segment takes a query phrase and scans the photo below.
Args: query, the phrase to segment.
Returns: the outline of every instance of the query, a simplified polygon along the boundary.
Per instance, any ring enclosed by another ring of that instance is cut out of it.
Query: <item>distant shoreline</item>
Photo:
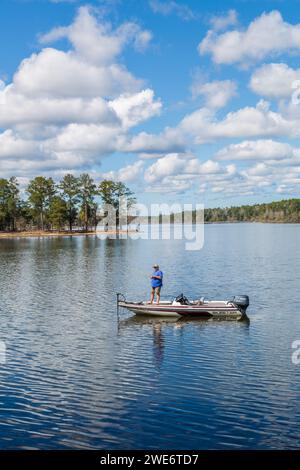
[[[281,224],[285,224],[283,225],[290,224],[300,224],[300,222],[296,221],[286,221],[266,220],[268,221],[262,220],[252,220],[236,221],[238,220],[227,221],[223,220],[225,221],[204,221],[204,225],[210,225],[231,224],[277,224],[275,225]],[[167,223],[170,223],[170,225],[175,225],[179,222],[175,222],[171,220],[172,221],[163,221],[162,223],[157,221],[153,221],[152,223],[141,222],[141,225],[163,225]],[[187,222],[186,224],[190,225],[196,225],[199,223],[192,221],[191,222]]]
[[[87,236],[106,235],[112,235],[132,233],[140,233],[133,229],[127,230],[121,229],[123,230],[116,230],[86,231],[88,232],[80,231],[40,231],[42,230],[34,231],[6,232],[0,232],[0,239],[28,238],[51,238]],[[239,224],[274,224],[278,225],[281,224],[286,225],[290,224],[297,225],[300,223],[298,222],[268,221],[215,221],[213,222],[204,222],[204,225]],[[152,222],[153,223],[148,225],[162,225],[165,223]],[[174,222],[170,222],[171,225],[174,225]],[[192,225],[196,225],[193,222]],[[141,224],[146,225],[148,224]]]

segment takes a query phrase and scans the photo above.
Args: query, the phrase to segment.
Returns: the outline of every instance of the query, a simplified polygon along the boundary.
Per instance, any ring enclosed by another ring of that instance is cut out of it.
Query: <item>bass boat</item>
[[[249,304],[249,297],[246,295],[238,295],[229,300],[207,300],[203,297],[196,300],[189,300],[182,294],[177,297],[172,301],[162,301],[158,304],[144,301],[136,302],[127,301],[122,293],[117,293],[117,306],[127,309],[137,315],[141,315],[165,317],[189,317],[226,319],[241,320],[247,318],[246,311]]]

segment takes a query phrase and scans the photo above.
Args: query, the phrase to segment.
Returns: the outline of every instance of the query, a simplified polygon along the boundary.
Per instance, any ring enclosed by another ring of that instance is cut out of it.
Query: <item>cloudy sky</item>
[[[113,0],[0,0],[0,177],[16,175],[23,185],[35,175],[53,176],[57,181],[62,174],[89,172],[97,179],[110,178],[123,181],[135,190],[140,202],[198,202],[210,206],[272,201],[289,197],[299,197],[300,181],[300,1],[241,0],[237,1]]]

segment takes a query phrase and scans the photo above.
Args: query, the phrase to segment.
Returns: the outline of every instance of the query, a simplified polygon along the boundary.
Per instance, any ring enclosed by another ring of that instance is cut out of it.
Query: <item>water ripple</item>
[[[0,339],[6,343],[6,362],[0,365],[0,449],[187,448],[211,449],[276,448],[298,449],[300,442],[299,376],[300,369],[291,363],[291,342],[297,338],[300,321],[297,315],[299,276],[298,226],[246,225],[207,226],[205,249],[198,253],[184,252],[182,241],[138,242],[122,240],[101,241],[93,238],[30,240],[1,240],[0,251],[1,272]],[[165,272],[164,293],[172,296],[183,290],[187,296],[205,295],[226,297],[239,293],[249,293],[251,323],[138,319],[123,312],[118,325],[115,306],[115,290],[123,291],[131,298],[148,296],[147,276],[154,258],[159,260]]]

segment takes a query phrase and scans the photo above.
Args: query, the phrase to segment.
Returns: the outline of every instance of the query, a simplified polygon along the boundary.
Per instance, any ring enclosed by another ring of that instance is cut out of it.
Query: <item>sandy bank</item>
[[[3,238],[5,239],[10,238],[33,238],[50,237],[83,236],[95,236],[98,234],[104,235],[108,235],[125,234],[133,231],[119,230],[121,231],[111,230],[106,231],[102,231],[87,231],[89,232],[75,231],[71,232],[67,231],[34,231],[12,232],[0,232],[0,239]]]

